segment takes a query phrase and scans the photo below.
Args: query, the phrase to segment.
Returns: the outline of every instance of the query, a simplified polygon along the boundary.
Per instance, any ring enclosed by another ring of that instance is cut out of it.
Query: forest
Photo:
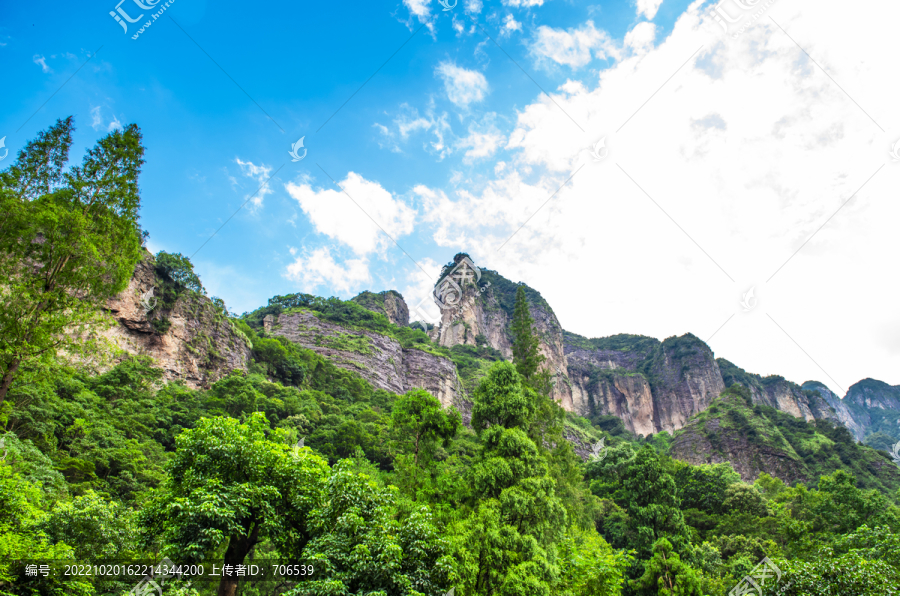
[[[170,561],[178,570],[204,565],[206,575],[153,573],[161,592],[174,595],[407,596],[719,596],[743,594],[802,596],[900,595],[900,487],[873,480],[873,458],[890,463],[887,454],[854,443],[849,434],[750,405],[748,390],[736,382],[714,402],[712,408],[728,410],[732,423],[753,430],[764,420],[798,445],[831,433],[829,462],[806,459],[813,481],[788,483],[766,473],[746,483],[729,463],[692,465],[669,456],[669,433],[639,438],[606,418],[576,420],[549,397],[550,373],[543,368],[525,289],[504,288],[505,306],[512,311],[513,360],[486,346],[440,347],[418,328],[397,326],[352,302],[299,294],[275,297],[257,311],[236,316],[214,299],[219,315],[252,345],[250,369],[233,371],[204,389],[164,380],[164,373],[150,358],[109,353],[98,328],[110,324],[103,301],[124,288],[142,254],[146,233],[140,228],[138,178],[143,159],[141,132],[134,124],[111,132],[86,154],[81,165],[65,171],[74,120],[61,120],[23,148],[0,177],[0,418],[3,444],[0,466],[0,595],[153,594],[142,576],[101,570]],[[470,420],[421,388],[397,395],[374,387],[359,375],[264,329],[263,317],[298,308],[352,328],[376,330],[406,345],[445,355],[456,363],[471,400]],[[153,261],[164,282],[162,301],[206,293],[188,257],[160,252]],[[582,459],[566,436],[573,426],[596,443],[592,455]],[[265,579],[236,572],[250,564],[267,568]],[[94,573],[63,574],[74,564]],[[167,321],[159,317],[153,329],[166,334]],[[32,565],[52,567],[53,573],[34,572]]]

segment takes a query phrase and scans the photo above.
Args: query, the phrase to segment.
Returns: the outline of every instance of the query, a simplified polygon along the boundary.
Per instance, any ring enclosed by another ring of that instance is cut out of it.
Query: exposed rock
[[[415,349],[404,349],[394,338],[367,330],[352,329],[318,318],[313,311],[299,309],[294,312],[281,314],[271,329],[271,335],[279,335],[328,358],[337,366],[355,372],[375,387],[400,394],[414,388],[424,388],[437,398],[443,406],[455,405],[463,413],[468,408],[465,395],[453,362],[442,356]]]
[[[637,434],[647,435],[681,428],[691,416],[703,410],[725,387],[711,351],[707,345],[691,334],[659,342],[652,338],[624,335],[590,340],[566,331],[565,347],[572,387],[574,411],[582,415],[613,415],[621,418],[627,429]]]
[[[442,308],[440,326],[430,334],[440,345],[450,347],[461,344],[476,345],[480,342],[496,349],[508,360],[512,358],[512,346],[513,340],[510,330],[517,285],[492,270],[473,270],[457,255],[455,266],[446,268],[439,281],[438,287],[448,278],[454,278],[459,287],[449,297]],[[534,321],[534,329],[540,340],[539,349],[546,359],[542,368],[558,378],[550,395],[569,411],[573,410],[571,386],[567,381],[568,369],[563,343],[562,329],[552,309],[535,290],[525,286],[531,315]]]
[[[835,407],[821,392],[804,388],[777,375],[765,377],[747,372],[743,369],[724,359],[717,360],[727,387],[738,384],[749,389],[754,403],[764,404],[803,419],[807,422],[818,419],[827,419],[844,424]]]
[[[206,387],[235,369],[247,370],[251,347],[247,339],[212,303],[209,298],[192,292],[184,292],[170,310],[160,313],[162,306],[154,295],[162,282],[155,270],[152,255],[148,254],[137,265],[127,288],[107,304],[108,309],[118,324],[104,331],[104,335],[127,353],[152,357],[163,370],[165,381],[182,380],[191,388]],[[165,316],[172,324],[164,334],[156,333],[149,319]],[[154,306],[148,317],[145,307]]]
[[[800,481],[807,482],[808,478],[803,461],[790,446],[776,429],[773,434],[780,446],[761,446],[753,443],[737,429],[722,427],[720,418],[713,418],[706,420],[693,420],[676,435],[670,447],[670,455],[674,458],[696,465],[705,464],[730,463],[745,482],[753,482],[762,471],[789,484]],[[729,399],[740,399],[730,395]]]
[[[389,290],[378,293],[373,293],[366,290],[350,300],[359,304],[368,310],[382,314],[386,316],[392,324],[405,327],[409,324],[409,310],[407,305],[401,294],[394,290]]]
[[[809,391],[813,391],[819,394],[833,411],[838,421],[848,429],[857,441],[862,441],[865,436],[865,427],[850,410],[847,403],[823,384],[817,381],[807,381],[800,387],[804,390]]]

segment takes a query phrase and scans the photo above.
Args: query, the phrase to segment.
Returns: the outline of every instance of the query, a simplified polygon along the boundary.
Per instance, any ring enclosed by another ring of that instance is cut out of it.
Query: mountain
[[[852,386],[843,400],[817,380],[798,385],[778,375],[760,376],[714,355],[710,347],[691,333],[661,340],[644,336],[623,334],[593,339],[563,330],[552,308],[537,290],[476,265],[462,252],[444,267],[435,287],[446,290],[438,325],[410,324],[408,305],[398,291],[362,292],[349,301],[299,294],[276,298],[244,318],[262,336],[281,337],[328,358],[337,366],[354,372],[377,388],[399,394],[419,386],[433,393],[445,406],[454,405],[468,418],[471,392],[494,361],[512,358],[511,323],[517,287],[524,287],[545,364],[554,379],[551,395],[567,411],[596,422],[614,416],[628,432],[645,437],[665,431],[674,433],[697,423],[715,400],[729,388],[745,387],[752,406],[765,407],[807,423],[825,421],[845,427],[856,441],[871,441],[880,450],[900,439],[900,388],[868,378]],[[181,292],[155,268],[150,254],[137,266],[129,287],[107,306],[119,324],[106,333],[125,352],[150,355],[158,361],[168,380],[183,379],[190,387],[205,387],[233,369],[248,370],[252,345],[225,315],[224,307],[195,292]],[[801,460],[783,469],[788,478],[807,478]],[[794,461],[787,449],[775,460]],[[752,453],[765,460],[767,448]],[[572,434],[581,452],[586,446]],[[145,315],[148,299],[155,307]],[[740,464],[748,473],[755,467]]]

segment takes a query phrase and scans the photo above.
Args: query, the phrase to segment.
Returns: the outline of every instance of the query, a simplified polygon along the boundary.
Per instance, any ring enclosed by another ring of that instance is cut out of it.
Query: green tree
[[[196,428],[185,431],[176,438],[177,448],[166,483],[139,514],[146,543],[162,542],[164,553],[180,560],[198,560],[226,544],[224,564],[242,564],[246,556],[257,543],[267,537],[285,557],[298,557],[311,536],[307,523],[310,512],[322,504],[323,492],[329,469],[326,462],[306,447],[293,454],[285,441],[285,432],[275,429],[275,441],[265,438],[270,427],[263,413],[250,414],[246,424],[230,418],[217,417],[200,421]],[[238,578],[222,577],[218,596],[233,596],[238,586]]]
[[[532,421],[535,413],[535,400],[525,392],[515,366],[508,362],[497,362],[491,367],[474,392],[474,402],[472,412],[472,425],[474,429],[481,430],[493,424],[509,428],[518,426],[525,427]]]
[[[392,440],[393,446],[400,454],[401,466],[406,463],[403,459],[412,459],[407,465],[412,474],[410,485],[411,494],[415,497],[418,481],[419,472],[429,467],[439,446],[448,442],[458,431],[461,425],[461,417],[458,411],[452,407],[448,410],[443,409],[439,401],[424,389],[414,389],[399,397],[394,404],[391,416]]]
[[[81,164],[64,173],[62,169],[67,160],[73,127],[72,117],[58,122],[20,150],[17,161],[0,174],[0,304],[0,404],[4,400],[22,364],[49,360],[58,349],[76,355],[96,346],[89,331],[103,318],[101,308],[106,300],[125,288],[141,255],[138,181],[144,150],[139,129],[134,123],[105,136],[86,154]]]
[[[438,596],[450,588],[455,577],[454,564],[448,553],[448,544],[439,536],[426,507],[417,508],[401,520],[394,507],[396,488],[386,489],[370,476],[353,470],[354,460],[346,459],[336,465],[327,483],[323,504],[310,512],[309,527],[314,536],[303,552],[303,561],[313,565],[315,572],[310,580],[300,583],[291,594],[297,596],[371,595],[424,596]]]
[[[540,342],[533,328],[533,323],[524,287],[520,285],[517,289],[515,306],[510,328],[513,336],[513,360],[517,370],[525,382],[544,393],[548,393],[549,375],[546,371],[542,374],[539,370],[541,365],[546,359],[540,352]]]
[[[644,573],[641,577],[630,582],[630,587],[635,590],[638,596],[703,596],[700,587],[700,577],[697,571],[681,560],[678,554],[674,552],[672,544],[666,538],[661,538],[653,544],[651,559],[645,564]]]
[[[160,251],[155,257],[156,269],[160,274],[184,288],[203,294],[206,294],[198,275],[194,272],[193,265],[189,258],[179,253],[168,253],[164,251]],[[217,307],[224,308],[224,302],[220,300],[220,304],[216,304]]]

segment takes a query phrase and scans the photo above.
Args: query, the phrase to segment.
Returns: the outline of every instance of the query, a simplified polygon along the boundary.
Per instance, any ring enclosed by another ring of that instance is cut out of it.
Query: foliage
[[[140,205],[137,179],[144,159],[140,128],[132,124],[108,134],[86,153],[81,165],[63,172],[72,141],[73,119],[60,120],[19,152],[18,159],[0,175],[0,289],[0,405],[4,401],[17,373],[24,364],[50,361],[60,349],[76,356],[97,348],[95,329],[104,319],[101,308],[106,300],[126,287],[141,253],[138,213]]]
[[[533,419],[535,410],[535,399],[527,393],[532,390],[523,387],[515,366],[506,362],[499,362],[494,364],[479,385],[475,392],[472,413],[472,425],[475,430],[483,430],[492,424],[506,427],[527,426]]]
[[[205,295],[205,291],[198,276],[194,271],[193,266],[189,258],[179,253],[168,253],[164,251],[160,251],[155,257],[155,263],[156,271],[166,279],[173,282],[181,288],[200,293]]]
[[[510,328],[513,338],[512,354],[516,369],[526,383],[545,394],[549,393],[549,374],[539,372],[541,365],[546,359],[540,352],[540,342],[533,328],[533,320],[530,313],[524,287],[519,286],[516,295],[516,302]]]

